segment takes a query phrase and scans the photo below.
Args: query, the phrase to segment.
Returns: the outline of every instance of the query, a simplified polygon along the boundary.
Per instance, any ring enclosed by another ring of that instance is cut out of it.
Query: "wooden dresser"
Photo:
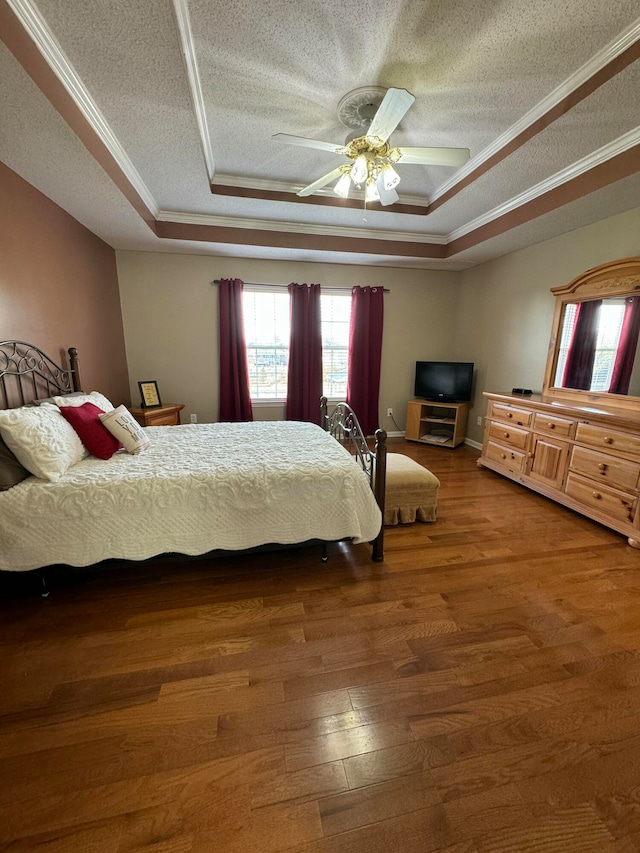
[[[478,465],[489,468],[627,536],[630,545],[640,549],[640,514],[638,510],[640,487],[640,413],[554,401],[534,395],[530,396],[485,392],[488,408],[482,452]]]
[[[139,407],[131,408],[130,410],[135,419],[143,426],[179,425],[181,423],[180,412],[184,408],[184,404],[168,404],[164,405],[144,408]]]

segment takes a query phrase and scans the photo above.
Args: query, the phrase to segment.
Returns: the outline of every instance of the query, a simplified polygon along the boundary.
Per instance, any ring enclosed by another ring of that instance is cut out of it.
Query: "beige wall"
[[[482,438],[482,427],[477,425],[477,417],[487,413],[482,391],[502,391],[524,386],[540,392],[543,380],[555,301],[549,288],[565,284],[587,269],[616,259],[640,254],[640,208],[577,230],[460,273],[461,288],[459,321],[457,325],[456,354],[460,360],[470,359],[476,362],[476,388],[467,436],[478,443]]]
[[[74,345],[79,351],[81,375],[85,389],[100,390],[116,403],[129,402],[128,377],[114,250],[12,171],[0,162],[0,340],[19,339],[35,344],[56,361],[66,365],[67,349]]]
[[[564,284],[588,268],[618,258],[640,254],[640,208],[506,256],[461,273],[250,260],[136,252],[117,252],[117,258],[132,400],[138,402],[138,380],[157,379],[164,402],[185,402],[184,421],[194,412],[202,422],[218,418],[217,289],[210,284],[214,278],[238,276],[247,281],[284,284],[294,280],[347,288],[355,284],[387,286],[391,292],[386,296],[380,403],[380,425],[392,433],[397,429],[385,412],[390,405],[400,428],[404,429],[406,400],[413,396],[414,362],[420,359],[468,360],[476,363],[474,394],[467,436],[480,443],[483,432],[476,419],[485,415],[484,390],[509,390],[515,386],[541,390],[554,304],[549,288]],[[257,419],[277,419],[283,416],[282,407],[256,409]]]
[[[291,282],[319,282],[325,286],[349,288],[355,284],[388,287],[391,292],[386,294],[380,400],[380,424],[390,432],[397,430],[385,411],[391,406],[400,427],[404,430],[406,402],[413,394],[414,362],[420,359],[453,359],[455,355],[455,334],[458,312],[458,274],[450,272],[386,269],[337,265],[233,259],[203,256],[131,252],[117,252],[117,261],[132,399],[139,401],[137,381],[157,379],[163,402],[185,402],[183,422],[194,412],[202,423],[216,420],[218,411],[217,289],[210,284],[214,278],[239,277],[246,281],[282,284]],[[282,407],[268,409],[260,407],[254,412],[257,419],[276,419],[284,416]]]

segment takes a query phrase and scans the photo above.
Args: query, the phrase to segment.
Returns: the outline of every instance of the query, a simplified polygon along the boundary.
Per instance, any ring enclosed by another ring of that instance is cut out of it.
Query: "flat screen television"
[[[474,363],[464,362],[447,362],[419,361],[416,364],[415,379],[415,396],[423,399],[441,402],[467,402],[471,400]]]

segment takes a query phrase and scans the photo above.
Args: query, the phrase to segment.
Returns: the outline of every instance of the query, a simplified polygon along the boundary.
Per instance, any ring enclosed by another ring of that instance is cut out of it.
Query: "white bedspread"
[[[0,495],[0,570],[20,571],[57,563],[84,566],[109,558],[140,560],[171,551],[195,556],[214,549],[236,550],[268,543],[290,544],[316,538],[330,541],[351,536],[355,542],[371,541],[380,530],[381,516],[364,472],[342,446],[318,426],[295,422],[256,422],[248,424],[215,424],[146,428],[152,444],[138,456],[120,452],[107,462],[91,457],[71,467],[58,483],[51,483],[32,477]]]

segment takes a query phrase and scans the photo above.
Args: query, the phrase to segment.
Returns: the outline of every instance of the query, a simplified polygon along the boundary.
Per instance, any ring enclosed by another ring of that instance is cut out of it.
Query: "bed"
[[[86,453],[52,481],[32,475],[0,493],[0,571],[20,572],[53,565],[89,566],[107,559],[141,560],[167,553],[198,555],[220,550],[237,551],[275,544],[286,546],[311,541],[329,542],[348,539],[355,543],[372,542],[372,559],[383,560],[383,507],[386,433],[379,430],[376,453],[370,450],[352,411],[343,403],[329,415],[323,398],[323,427],[297,422],[219,423],[145,428],[146,447],[142,453],[117,452],[107,460]],[[24,341],[0,342],[0,409],[6,410],[0,433],[11,447],[5,425],[18,414],[33,417],[26,409],[41,401],[48,417],[61,418],[54,399],[66,407],[82,390],[77,349],[69,349],[70,369],[62,368],[38,348]]]

